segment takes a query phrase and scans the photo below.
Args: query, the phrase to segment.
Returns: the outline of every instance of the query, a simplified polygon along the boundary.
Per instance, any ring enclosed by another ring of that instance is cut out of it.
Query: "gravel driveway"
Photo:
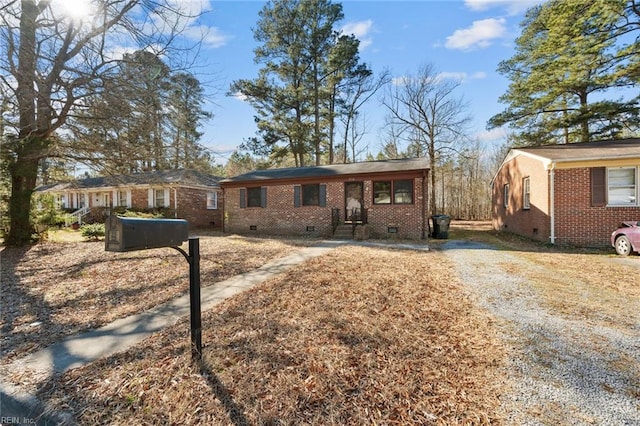
[[[541,296],[533,286],[529,285],[526,278],[527,272],[557,274],[554,270],[541,271],[540,266],[512,252],[498,250],[486,244],[451,240],[442,246],[450,259],[457,265],[462,281],[468,284],[473,297],[497,318],[497,326],[510,352],[507,375],[511,392],[501,398],[508,417],[507,424],[526,425],[640,425],[640,303],[636,300],[629,301],[631,310],[639,315],[630,327],[609,327],[601,323],[590,324],[582,319],[573,319],[552,311],[541,302]],[[505,264],[522,272],[516,275],[504,269]]]

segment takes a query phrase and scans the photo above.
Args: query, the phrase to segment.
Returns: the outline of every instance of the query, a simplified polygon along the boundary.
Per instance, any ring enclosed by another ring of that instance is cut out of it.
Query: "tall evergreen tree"
[[[254,32],[255,39],[262,44],[255,51],[255,62],[264,64],[255,80],[235,80],[229,89],[232,94],[242,94],[255,109],[258,135],[245,143],[245,147],[260,155],[267,154],[273,157],[293,155],[296,165],[302,166],[310,160],[319,165],[327,147],[331,153],[335,114],[336,87],[358,66],[357,51],[358,42],[354,37],[341,36],[334,28],[343,17],[342,6],[327,0],[278,0],[268,3],[261,11],[257,27]]]
[[[629,87],[637,84],[628,71],[637,66],[639,58],[637,52],[633,55],[625,54],[625,47],[619,39],[621,32],[618,25],[625,15],[625,0],[553,0],[528,10],[522,25],[522,33],[516,41],[516,55],[500,64],[497,70],[511,80],[508,91],[499,99],[508,105],[507,109],[491,118],[488,127],[496,127],[508,124],[515,129],[520,144],[531,145],[558,142],[569,143],[621,136],[623,132],[638,130],[638,97],[630,99],[611,99],[610,89]]]
[[[211,169],[210,154],[198,143],[202,133],[197,129],[203,121],[209,119],[212,115],[203,109],[204,93],[199,81],[193,75],[183,72],[174,73],[156,56],[148,52],[138,52],[125,56],[114,74],[104,78],[106,91],[87,100],[85,111],[69,121],[75,130],[74,141],[70,141],[67,155],[85,163],[89,162],[102,173],[130,173],[144,171],[184,168]]]
[[[175,169],[182,168],[191,168],[202,169],[207,167],[211,160],[210,156],[199,143],[202,133],[198,129],[202,122],[211,119],[212,114],[204,109],[204,91],[197,78],[190,74],[182,72],[171,76],[168,104],[170,106],[168,115],[170,140],[167,154],[170,160],[170,167]]]

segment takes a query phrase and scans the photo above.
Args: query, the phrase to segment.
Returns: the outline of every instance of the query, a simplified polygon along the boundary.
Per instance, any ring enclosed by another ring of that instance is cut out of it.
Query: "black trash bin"
[[[448,233],[450,221],[450,216],[441,214],[442,215],[433,215],[431,216],[433,227],[432,237],[438,239],[448,239]]]

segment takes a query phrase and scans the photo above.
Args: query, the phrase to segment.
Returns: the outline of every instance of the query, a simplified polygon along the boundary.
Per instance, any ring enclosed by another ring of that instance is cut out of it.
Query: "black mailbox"
[[[180,219],[151,219],[133,218],[114,216],[109,216],[105,225],[105,251],[121,252],[166,247],[177,247],[189,239],[188,234],[188,221]]]

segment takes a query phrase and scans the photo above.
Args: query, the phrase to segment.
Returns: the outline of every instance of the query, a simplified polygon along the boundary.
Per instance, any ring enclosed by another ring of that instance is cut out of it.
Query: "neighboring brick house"
[[[224,232],[247,234],[330,236],[338,229],[346,227],[363,231],[365,236],[376,238],[394,237],[412,239],[420,239],[428,236],[427,191],[428,162],[421,158],[379,161],[294,168],[259,170],[220,181],[224,194]]]
[[[65,183],[59,183],[38,188],[36,192],[53,194],[60,208],[73,211],[80,222],[90,217],[100,219],[112,209],[119,207],[140,210],[163,210],[167,216],[188,220],[190,227],[222,227],[221,190],[219,184],[220,178],[193,170],[180,169],[174,170],[150,172],[127,175],[87,178]]]
[[[494,229],[507,231],[546,242],[582,246],[605,246],[610,244],[610,234],[624,220],[640,220],[640,138],[510,149],[492,182],[492,220]]]

